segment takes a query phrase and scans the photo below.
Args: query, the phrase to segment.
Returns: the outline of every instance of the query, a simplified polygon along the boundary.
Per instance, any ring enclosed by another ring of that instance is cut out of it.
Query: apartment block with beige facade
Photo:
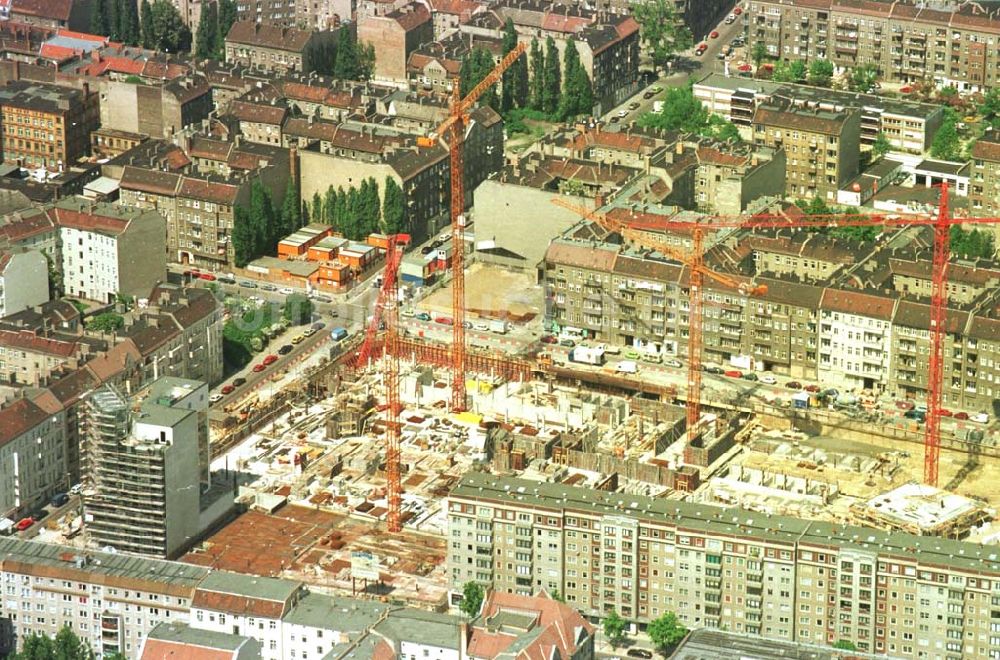
[[[978,544],[807,521],[756,512],[481,474],[466,474],[448,498],[448,570],[453,590],[473,579],[503,592],[529,593],[540,588],[555,589],[586,616],[601,616],[614,609],[627,619],[645,623],[669,611],[690,628],[719,628],[759,637],[824,645],[847,639],[860,651],[900,658],[992,658],[1000,654],[1000,637],[993,632],[1000,622],[1000,555]]]

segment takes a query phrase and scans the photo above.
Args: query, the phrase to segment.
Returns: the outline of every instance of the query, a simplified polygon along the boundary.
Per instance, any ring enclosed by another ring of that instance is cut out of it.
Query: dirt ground
[[[530,273],[519,273],[487,264],[475,263],[466,270],[465,284],[468,318],[482,317],[498,317],[507,314],[517,317],[538,317],[542,314],[543,296],[541,288]],[[432,314],[449,314],[452,307],[452,290],[450,283],[419,302],[418,308]]]

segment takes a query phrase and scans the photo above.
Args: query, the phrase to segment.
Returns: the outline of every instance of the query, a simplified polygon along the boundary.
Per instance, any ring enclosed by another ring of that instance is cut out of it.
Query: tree
[[[323,201],[318,191],[314,193],[311,209],[311,217],[314,222],[325,222],[326,218],[324,214],[324,206]]]
[[[470,581],[463,584],[463,596],[460,607],[461,611],[471,618],[479,614],[485,595],[483,587],[478,582]]]
[[[363,180],[359,190],[358,205],[358,232],[357,239],[362,240],[370,234],[379,232],[381,214],[380,209],[379,190],[377,182],[372,178]]]
[[[694,97],[692,85],[668,88],[664,97],[662,110],[658,113],[649,113],[640,118],[640,124],[648,127],[669,130],[680,130],[695,133],[701,132],[708,123],[708,113],[698,99]]]
[[[362,81],[370,80],[374,73],[374,69],[376,58],[374,45],[370,43],[366,44],[361,44],[358,49],[358,71],[357,80]]]
[[[111,312],[106,312],[90,318],[86,323],[87,329],[97,332],[101,332],[110,334],[119,331],[124,325],[124,317],[119,314]]]
[[[280,233],[285,236],[299,229],[302,225],[302,207],[298,187],[292,177],[290,177],[283,202],[281,214],[281,229]]]
[[[637,3],[632,7],[632,15],[639,24],[641,40],[646,46],[655,66],[664,67],[674,54],[690,47],[693,43],[693,37],[690,31],[676,15],[674,4],[666,0],[648,0],[647,2]]]
[[[274,212],[270,194],[260,181],[254,180],[251,186],[249,218],[253,241],[255,257],[271,251],[275,242],[276,233]]]
[[[224,60],[225,48],[224,42],[227,35],[232,26],[236,22],[237,16],[237,7],[236,0],[219,0],[217,12],[218,16],[218,24],[216,32],[217,41],[216,50],[216,58],[220,60]]]
[[[558,51],[553,38],[549,36],[546,40],[542,95],[542,111],[554,115],[558,110],[561,88],[561,74]]]
[[[845,639],[841,639],[836,642],[833,646],[833,648],[849,651],[856,651],[857,649],[856,645],[852,642]]]
[[[347,25],[342,25],[338,33],[337,50],[333,76],[340,79],[355,79],[358,68],[358,61],[356,49],[356,36]]]
[[[393,177],[386,176],[382,207],[383,226],[385,233],[391,234],[407,232],[407,224],[403,191]]]
[[[957,160],[960,156],[960,150],[961,144],[957,132],[956,123],[953,117],[946,112],[945,118],[934,137],[931,144],[930,152],[932,157],[936,159],[951,161]]]
[[[564,50],[564,61],[563,65],[564,81],[557,111],[558,119],[565,120],[585,112],[589,113],[593,103],[593,97],[589,79],[581,64],[575,41],[570,37]],[[589,103],[583,106],[584,84],[587,88],[586,93]]]
[[[816,59],[811,62],[809,66],[808,77],[808,82],[813,85],[822,86],[828,86],[833,75],[834,71],[833,65],[830,61],[823,59]]]
[[[178,11],[169,0],[155,0],[149,7],[149,15],[148,22],[143,22],[143,42],[147,47],[168,52],[177,53],[190,50],[191,42],[191,34]],[[144,0],[144,13],[146,8],[146,0]]]
[[[680,643],[688,633],[688,629],[680,623],[673,612],[666,612],[648,624],[647,631],[655,647],[666,656],[668,650]]]
[[[32,633],[24,638],[21,651],[7,656],[11,660],[94,660],[94,654],[88,645],[76,635],[69,626],[63,626],[56,635],[55,640],[42,634]]]
[[[531,70],[530,93],[529,106],[533,109],[539,111],[543,111],[544,83],[544,56],[540,45],[537,38],[533,38],[531,43],[530,52]]]
[[[313,311],[313,304],[306,295],[296,293],[287,296],[283,307],[282,316],[294,325],[300,325],[311,322]]]
[[[141,7],[140,19],[141,39],[143,47],[149,49],[153,48],[152,38],[154,29],[153,26],[153,14],[149,0],[142,0]]]
[[[989,88],[982,98],[978,111],[986,123],[994,129],[1000,129],[1000,87],[994,87]]]
[[[558,589],[554,589],[551,595],[551,598],[559,602],[565,603],[565,597],[561,595]]]
[[[793,61],[780,61],[775,64],[772,74],[772,79],[776,82],[801,82],[807,79],[807,70],[805,62],[801,60],[795,60]]]
[[[991,233],[976,228],[965,230],[958,226],[951,226],[950,231],[951,253],[956,256],[968,258],[992,258],[995,253],[994,237]]]
[[[200,58],[213,58],[217,51],[218,40],[217,35],[218,27],[218,9],[216,3],[207,1],[202,3],[196,38],[195,55]]]
[[[141,40],[141,33],[139,23],[138,10],[136,4],[136,0],[113,0],[116,4],[120,4],[118,11],[119,27],[118,25],[119,39],[129,45],[137,45]]]
[[[527,72],[525,59],[521,57],[509,67],[507,71],[503,74],[502,85],[501,109],[505,113],[514,108],[526,106],[527,98]],[[517,35],[512,18],[508,17],[505,23],[503,41],[503,52],[505,56],[517,47]]]
[[[756,41],[752,47],[750,56],[756,68],[759,68],[764,59],[768,58],[768,50],[766,44],[762,41]]]
[[[91,33],[99,35],[108,36],[110,32],[108,20],[109,15],[107,3],[107,0],[93,0],[91,4],[89,29]]]
[[[859,92],[868,92],[877,81],[879,74],[877,66],[871,63],[869,63],[853,69],[848,80],[849,87],[852,91]]]
[[[233,245],[235,263],[237,267],[242,268],[256,257],[256,246],[249,216],[249,210],[243,206],[237,205],[234,209],[234,219],[231,237]]]
[[[627,623],[625,620],[620,617],[616,610],[614,610],[603,620],[603,631],[613,649],[616,648],[624,641],[625,637],[624,633]]]
[[[463,60],[460,72],[460,91],[463,98],[480,82],[488,75],[495,65],[492,54],[484,48],[477,47],[470,51]],[[479,100],[480,104],[489,106],[497,110],[501,110],[501,102],[494,88],[490,87],[481,95]]]
[[[872,153],[877,159],[882,157],[891,150],[892,146],[890,142],[883,132],[879,132],[876,137],[875,141],[872,146]]]

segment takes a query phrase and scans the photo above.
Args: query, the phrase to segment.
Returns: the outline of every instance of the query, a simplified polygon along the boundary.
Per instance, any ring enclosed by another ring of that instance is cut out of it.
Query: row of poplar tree
[[[192,36],[180,13],[170,0],[142,0],[141,12],[136,0],[92,0],[90,17],[90,31],[124,44],[175,53],[190,51]],[[208,23],[216,29],[210,35],[212,41],[213,53],[222,53],[222,42],[229,28],[236,19],[236,0],[218,0],[217,3],[204,3],[202,11],[204,15],[208,5],[216,18]]]
[[[314,194],[311,205],[306,204],[306,213],[312,221],[330,225],[347,238],[353,240],[363,240],[371,233],[399,233],[408,231],[403,192],[395,179],[386,176],[381,203],[378,185],[374,178],[365,179],[359,187],[351,187],[345,191],[343,187],[335,188],[331,185],[324,195]]]
[[[499,96],[493,87],[480,96],[480,102],[504,114],[516,109],[527,109],[542,113],[555,120],[563,120],[592,112],[594,101],[592,83],[581,61],[575,41],[571,38],[567,41],[560,67],[560,54],[552,37],[547,37],[544,49],[536,38],[532,40],[530,48],[530,76],[528,60],[520,58],[504,74]],[[495,66],[493,55],[485,48],[474,48],[463,61],[460,74],[462,96],[467,95]],[[508,53],[516,47],[517,36],[512,19],[508,18],[504,28],[503,53]]]

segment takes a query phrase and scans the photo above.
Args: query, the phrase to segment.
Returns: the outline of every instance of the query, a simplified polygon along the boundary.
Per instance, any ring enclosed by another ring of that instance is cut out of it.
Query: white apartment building
[[[884,387],[889,380],[892,351],[892,321],[897,300],[852,291],[826,289],[823,294],[819,324],[819,354],[818,373],[819,381],[841,389],[872,389]]]
[[[16,313],[28,308],[45,303],[49,300],[48,279],[48,265],[44,255],[36,250],[17,249],[0,252],[0,318]]]
[[[57,489],[69,487],[65,480],[66,468],[66,438],[65,413],[55,407],[48,411],[29,399],[21,398],[0,409],[0,515],[16,520],[36,507],[44,505]]]

